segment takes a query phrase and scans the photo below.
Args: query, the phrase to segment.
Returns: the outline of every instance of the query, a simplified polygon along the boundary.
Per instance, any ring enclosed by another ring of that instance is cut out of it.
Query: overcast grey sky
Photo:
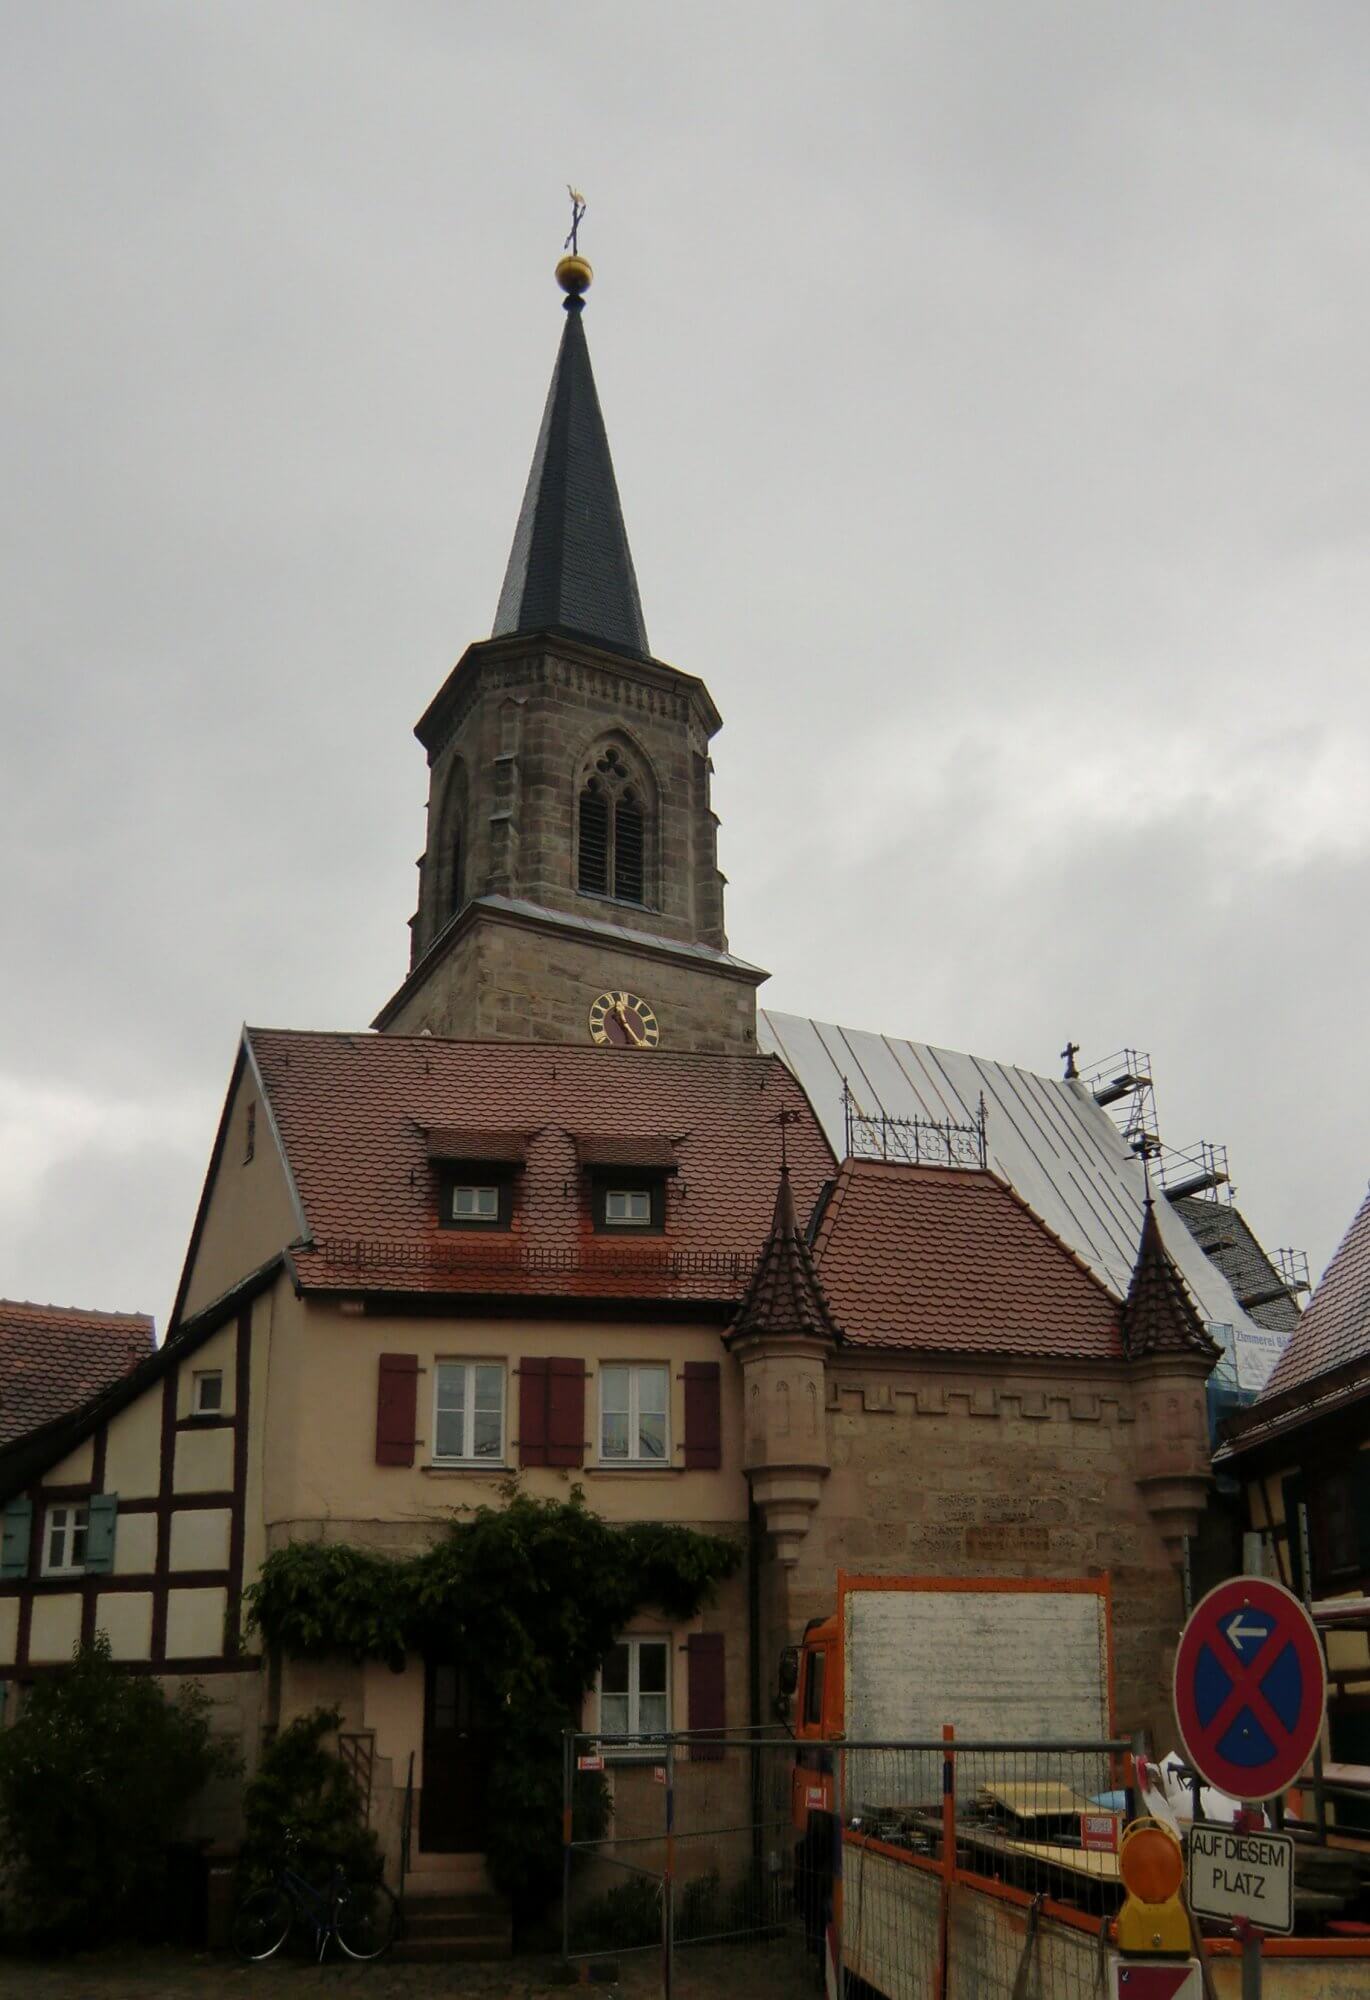
[[[1099,1056],[1127,1041],[1152,1051],[1166,1139],[1227,1141],[1242,1205],[1262,1238],[1327,1259],[1365,1188],[1370,787],[1370,458],[1366,440],[1370,8],[1347,2],[1025,0],[499,3],[0,0],[0,175],[5,261],[0,629],[3,633],[0,1293],[167,1313],[241,1023],[361,1027],[403,976],[427,773],[410,728],[467,642],[488,633],[562,320],[550,274],[566,227],[564,182],[589,194],[583,245],[598,269],[586,319],[654,651],[706,680],[726,719],[714,751],[733,948],[774,970],[765,1002],[1057,1071],[1067,1032]]]

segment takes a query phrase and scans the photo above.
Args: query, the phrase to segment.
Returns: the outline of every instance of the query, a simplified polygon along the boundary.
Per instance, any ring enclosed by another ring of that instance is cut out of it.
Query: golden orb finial
[[[579,255],[566,255],[556,264],[555,275],[558,283],[570,296],[579,297],[588,289],[593,280],[593,269],[587,260]]]

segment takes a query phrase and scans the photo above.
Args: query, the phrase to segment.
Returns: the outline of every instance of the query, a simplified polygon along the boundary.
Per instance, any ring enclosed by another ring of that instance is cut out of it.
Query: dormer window
[[[513,1174],[486,1163],[470,1163],[455,1167],[443,1176],[440,1219],[445,1227],[472,1230],[508,1230],[512,1213]]]
[[[500,1192],[498,1185],[473,1185],[458,1183],[451,1188],[451,1221],[459,1223],[495,1223],[499,1220]]]
[[[664,1135],[581,1135],[576,1136],[577,1157],[587,1179],[592,1225],[597,1232],[631,1234],[662,1233],[666,1225],[666,1182],[678,1169],[675,1141]]]
[[[596,1230],[609,1233],[661,1233],[664,1228],[665,1204],[665,1177],[662,1173],[643,1171],[629,1173],[613,1169],[592,1175],[591,1190],[593,1223]]]
[[[628,1189],[605,1188],[604,1193],[604,1222],[607,1227],[650,1227],[652,1223],[652,1204],[651,1189],[644,1187]]]
[[[426,1132],[427,1152],[436,1170],[438,1221],[442,1227],[461,1230],[509,1230],[512,1222],[515,1185],[526,1158],[526,1137],[520,1133],[434,1127]]]

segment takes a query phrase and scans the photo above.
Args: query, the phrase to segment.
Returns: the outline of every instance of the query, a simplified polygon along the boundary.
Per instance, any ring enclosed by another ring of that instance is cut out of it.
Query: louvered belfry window
[[[578,886],[582,893],[606,894],[610,892],[609,862],[609,844],[610,824],[608,800],[593,777],[582,792],[580,803]]]
[[[642,811],[631,789],[620,796],[615,805],[614,860],[615,895],[623,900],[638,903],[644,902],[644,831]]]
[[[622,901],[645,905],[647,898],[648,817],[644,808],[642,787],[633,777],[621,746],[611,742],[592,756],[580,790],[577,853],[577,886],[582,893],[608,895]]]

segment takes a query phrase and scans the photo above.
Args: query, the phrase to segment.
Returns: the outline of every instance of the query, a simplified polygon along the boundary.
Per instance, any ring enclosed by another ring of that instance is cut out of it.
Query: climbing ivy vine
[[[611,1526],[589,1509],[579,1487],[565,1500],[536,1500],[510,1483],[500,1507],[482,1507],[452,1522],[431,1549],[402,1560],[339,1543],[294,1542],[270,1554],[248,1592],[248,1624],[273,1648],[293,1657],[383,1660],[398,1668],[409,1651],[444,1651],[465,1662],[480,1709],[492,1721],[488,1859],[494,1881],[526,1911],[547,1897],[556,1885],[560,1846],[561,1732],[576,1715],[611,1645],[641,1605],[655,1605],[676,1621],[690,1619],[742,1559],[738,1542],[681,1527],[646,1523]]]

